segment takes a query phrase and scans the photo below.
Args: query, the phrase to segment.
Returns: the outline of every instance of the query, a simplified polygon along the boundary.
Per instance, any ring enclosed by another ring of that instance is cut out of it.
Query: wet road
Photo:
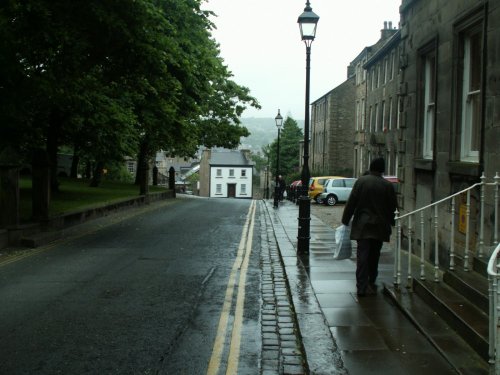
[[[259,237],[257,214],[254,218],[251,200],[202,199],[201,198],[178,199],[135,215],[94,227],[85,234],[80,233],[72,239],[47,246],[0,263],[0,374],[208,374],[227,367],[228,360],[238,374],[254,374],[258,372],[261,338],[259,323],[260,300]]]

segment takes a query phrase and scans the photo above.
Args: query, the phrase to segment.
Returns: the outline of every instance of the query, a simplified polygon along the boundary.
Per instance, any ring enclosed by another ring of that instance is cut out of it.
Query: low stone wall
[[[22,225],[14,228],[0,229],[0,249],[7,247],[9,245],[17,245],[22,244],[31,247],[35,247],[39,245],[33,238],[37,237],[41,239],[45,238],[49,241],[51,238],[58,239],[53,234],[54,232],[95,219],[135,207],[153,202],[175,197],[171,190],[159,193],[151,193],[145,196],[139,196],[93,207],[83,210],[67,213],[49,218],[45,223]]]

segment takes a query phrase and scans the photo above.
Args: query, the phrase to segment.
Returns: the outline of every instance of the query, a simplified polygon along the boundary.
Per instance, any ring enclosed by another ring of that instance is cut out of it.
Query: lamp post
[[[301,195],[299,199],[298,235],[297,252],[301,255],[309,254],[310,232],[310,201],[308,195],[308,189],[310,176],[309,165],[309,134],[310,106],[309,102],[310,86],[310,63],[311,45],[315,38],[317,24],[319,20],[319,16],[312,11],[309,0],[307,0],[304,11],[298,18],[298,22],[300,27],[301,37],[306,46],[306,79],[305,102],[304,140],[303,161],[301,177],[302,184]]]
[[[283,123],[283,118],[280,113],[280,111],[278,108],[278,113],[276,117],[275,118],[276,127],[278,128],[277,149],[277,161],[276,168],[275,185],[274,204],[274,208],[278,208],[280,195],[279,177],[279,173],[280,151],[280,130]]]

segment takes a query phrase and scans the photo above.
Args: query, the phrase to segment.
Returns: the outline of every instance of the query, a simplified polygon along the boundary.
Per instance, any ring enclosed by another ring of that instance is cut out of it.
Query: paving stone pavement
[[[355,248],[352,258],[340,261],[332,259],[335,246],[334,229],[311,214],[311,226],[310,255],[300,258],[296,252],[296,245],[298,208],[294,203],[287,201],[280,203],[280,207],[275,210],[271,201],[262,200],[260,206],[263,218],[261,225],[267,236],[265,241],[269,244],[269,254],[263,253],[263,288],[271,289],[271,280],[276,283],[273,293],[265,294],[267,310],[262,310],[271,325],[275,324],[275,341],[265,341],[262,368],[262,374],[364,375],[368,374],[399,375],[403,374],[426,375],[430,373],[453,374],[458,372],[440,354],[424,336],[385,295],[385,286],[393,283],[393,259],[391,246],[385,245],[382,251],[379,267],[378,291],[376,295],[358,298],[356,294],[355,275]],[[293,326],[299,344],[286,350],[293,340],[285,341],[280,333],[288,333]],[[302,369],[297,365],[292,368],[292,358],[287,363],[284,359],[289,353],[295,361],[299,358],[303,361]],[[274,348],[274,356],[265,353]],[[271,315],[277,316],[277,321],[272,322]],[[272,363],[266,360],[268,356],[276,361]],[[284,289],[285,285],[288,289],[288,298]]]

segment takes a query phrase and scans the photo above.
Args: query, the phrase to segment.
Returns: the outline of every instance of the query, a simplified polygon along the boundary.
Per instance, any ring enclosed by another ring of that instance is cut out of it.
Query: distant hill
[[[254,152],[260,151],[262,147],[273,142],[277,137],[277,130],[274,118],[258,118],[252,117],[250,118],[241,118],[242,125],[246,127],[249,131],[251,133],[249,137],[242,137],[241,141],[242,147],[247,148]],[[304,125],[304,120],[296,120],[300,128],[303,129]]]

